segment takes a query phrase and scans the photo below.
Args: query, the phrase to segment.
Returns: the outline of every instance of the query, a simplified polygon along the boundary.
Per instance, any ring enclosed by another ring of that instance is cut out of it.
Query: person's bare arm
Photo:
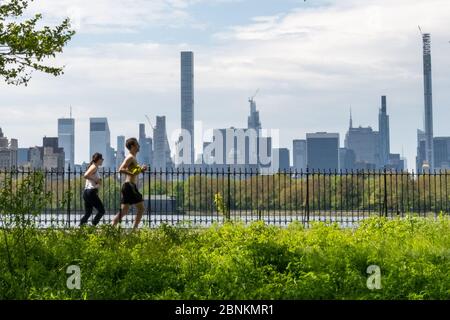
[[[123,173],[128,175],[133,176],[133,174],[132,172],[128,170],[128,168],[133,159],[133,157],[131,156],[127,156],[119,168],[119,173]]]
[[[99,179],[97,179],[94,175],[97,169],[98,168],[94,165],[91,165],[88,169],[84,175],[84,178],[88,180],[90,180],[95,183],[99,183]]]

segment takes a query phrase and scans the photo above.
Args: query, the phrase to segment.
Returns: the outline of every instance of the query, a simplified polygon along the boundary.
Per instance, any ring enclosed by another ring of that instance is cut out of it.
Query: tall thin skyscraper
[[[188,51],[186,52],[181,52],[181,128],[189,132],[191,140],[190,143],[191,146],[189,164],[194,164],[195,159],[194,142],[194,56],[193,52]],[[156,146],[156,140],[155,143]]]
[[[385,167],[389,164],[390,146],[390,138],[389,121],[389,117],[387,114],[387,101],[386,96],[382,96],[381,104],[381,108],[379,114],[379,127],[380,149],[380,162],[381,167]]]
[[[73,171],[75,162],[75,127],[74,118],[59,118],[58,121],[58,136],[59,146],[64,149],[65,159],[65,163],[64,168],[67,170],[69,166]]]
[[[425,133],[425,160],[428,164],[431,171],[434,167],[433,135],[433,115],[432,92],[432,77],[431,54],[431,37],[429,33],[424,33],[426,34],[422,34],[423,44],[423,58],[424,80],[424,91],[425,113],[424,125]]]

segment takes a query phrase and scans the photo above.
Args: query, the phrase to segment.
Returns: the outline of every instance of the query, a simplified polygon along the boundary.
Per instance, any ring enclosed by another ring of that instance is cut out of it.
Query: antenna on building
[[[350,105],[350,120],[349,125],[350,129],[353,128],[352,115],[352,108]]]
[[[72,119],[72,106],[70,106],[70,119]]]
[[[425,34],[423,33],[421,28],[420,25],[418,27],[420,32],[422,36]]]

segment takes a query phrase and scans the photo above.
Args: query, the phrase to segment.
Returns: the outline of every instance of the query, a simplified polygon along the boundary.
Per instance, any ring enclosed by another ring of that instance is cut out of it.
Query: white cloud
[[[235,2],[243,0],[97,0],[93,1],[89,0],[37,0],[32,2],[29,8],[31,13],[42,13],[46,20],[56,23],[67,17],[71,18],[73,27],[77,30],[78,33],[85,34],[113,33],[117,34],[138,32],[146,27],[153,26],[162,26],[176,28],[187,27],[194,28],[203,28],[204,26],[193,19],[188,12],[190,6],[204,2],[212,3]]]

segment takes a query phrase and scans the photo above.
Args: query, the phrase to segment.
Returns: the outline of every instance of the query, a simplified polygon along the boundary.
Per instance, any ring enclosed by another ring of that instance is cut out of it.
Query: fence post
[[[306,205],[307,221],[309,224],[310,216],[310,211],[309,194],[309,167],[307,167],[306,170]]]
[[[71,185],[70,187],[71,171],[70,165],[69,163],[68,170],[68,190],[67,195],[68,199],[67,200],[67,211],[68,217],[69,229],[70,227],[71,222],[70,219],[70,214],[71,196]]]
[[[227,208],[227,212],[226,214],[227,220],[231,220],[231,189],[230,191],[231,185],[230,179],[231,177],[231,169],[229,165],[228,167],[228,177],[227,181],[228,187],[227,194],[228,192]]]
[[[388,217],[387,199],[387,170],[388,169],[384,168],[384,216],[387,217]]]

